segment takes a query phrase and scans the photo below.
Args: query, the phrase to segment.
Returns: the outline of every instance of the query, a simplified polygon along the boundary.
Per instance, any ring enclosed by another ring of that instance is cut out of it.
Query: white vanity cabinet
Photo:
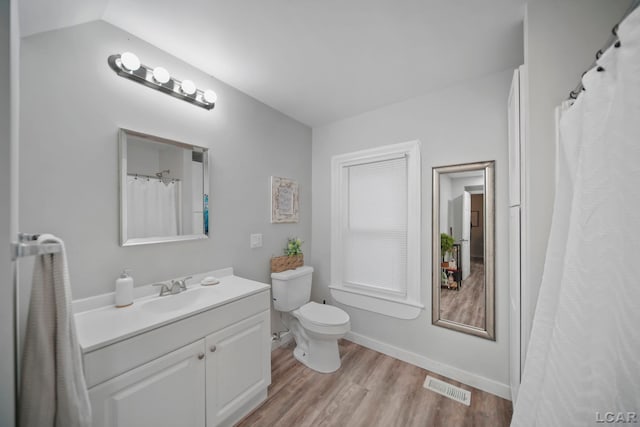
[[[202,427],[231,426],[256,407],[267,397],[267,389],[271,381],[270,346],[270,300],[269,285],[262,285],[243,295],[218,299],[215,305],[165,322],[137,333],[98,344],[83,347],[84,369],[92,407],[94,427],[176,427]],[[83,333],[87,333],[89,322],[104,320],[95,317],[111,315],[106,311],[86,314],[94,318],[80,318],[81,342]],[[143,303],[139,303],[138,312],[131,311],[131,319],[146,315]],[[229,294],[236,293],[241,285],[248,285],[249,280],[245,282],[231,282],[235,287],[229,287]],[[227,293],[223,286],[210,292],[220,295]],[[113,328],[118,327],[114,320]]]
[[[150,427],[169,426],[204,426],[205,414],[205,380],[204,341],[200,340],[114,378],[89,390],[93,419],[93,427],[122,426]]]
[[[206,381],[207,385],[206,402],[206,418],[208,427],[218,426],[219,422],[228,419],[253,396],[257,396],[261,401],[266,397],[266,389],[270,382],[270,342],[263,340],[265,336],[269,337],[269,313],[265,312],[210,335],[206,339],[207,354],[206,359]],[[261,398],[261,390],[265,392],[265,396]]]

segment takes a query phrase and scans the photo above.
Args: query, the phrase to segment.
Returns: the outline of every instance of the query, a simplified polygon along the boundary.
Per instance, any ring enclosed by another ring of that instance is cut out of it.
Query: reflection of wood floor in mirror
[[[471,274],[462,282],[462,286],[460,290],[441,288],[440,309],[442,319],[473,326],[485,329],[485,297],[484,274],[484,266],[482,258],[471,258]]]

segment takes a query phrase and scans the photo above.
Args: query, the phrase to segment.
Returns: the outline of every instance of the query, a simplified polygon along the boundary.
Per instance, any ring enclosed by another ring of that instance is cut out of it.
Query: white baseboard
[[[411,364],[470,386],[509,400],[511,400],[510,385],[500,383],[496,381],[435,361],[423,356],[377,340],[350,331],[344,338],[355,343]]]
[[[271,351],[275,351],[274,350],[287,344],[293,339],[293,337],[290,331],[287,331],[280,334],[280,339],[278,340],[272,340],[271,345]]]

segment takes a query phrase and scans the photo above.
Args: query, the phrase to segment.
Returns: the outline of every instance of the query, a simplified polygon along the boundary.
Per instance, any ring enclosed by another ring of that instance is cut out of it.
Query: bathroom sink
[[[141,308],[146,311],[157,313],[169,312],[184,309],[196,304],[202,299],[209,290],[204,288],[196,288],[174,295],[168,295],[160,297],[156,297],[144,303]]]

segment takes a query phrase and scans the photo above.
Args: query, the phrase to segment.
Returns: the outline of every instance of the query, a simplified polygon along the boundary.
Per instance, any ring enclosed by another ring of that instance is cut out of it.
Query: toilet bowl
[[[350,319],[348,314],[339,308],[329,305],[310,302],[311,279],[313,268],[306,266],[279,273],[272,273],[272,286],[274,309],[285,313],[285,322],[293,334],[296,344],[294,351],[294,357],[299,361],[315,371],[326,373],[333,372],[339,369],[341,365],[337,340],[345,336],[350,329]]]
[[[313,302],[309,302],[291,313],[297,321],[297,331],[293,331],[296,340],[295,358],[309,367],[319,372],[328,373],[338,370],[341,365],[337,340],[343,337],[350,329],[350,320],[348,314],[339,308]]]

